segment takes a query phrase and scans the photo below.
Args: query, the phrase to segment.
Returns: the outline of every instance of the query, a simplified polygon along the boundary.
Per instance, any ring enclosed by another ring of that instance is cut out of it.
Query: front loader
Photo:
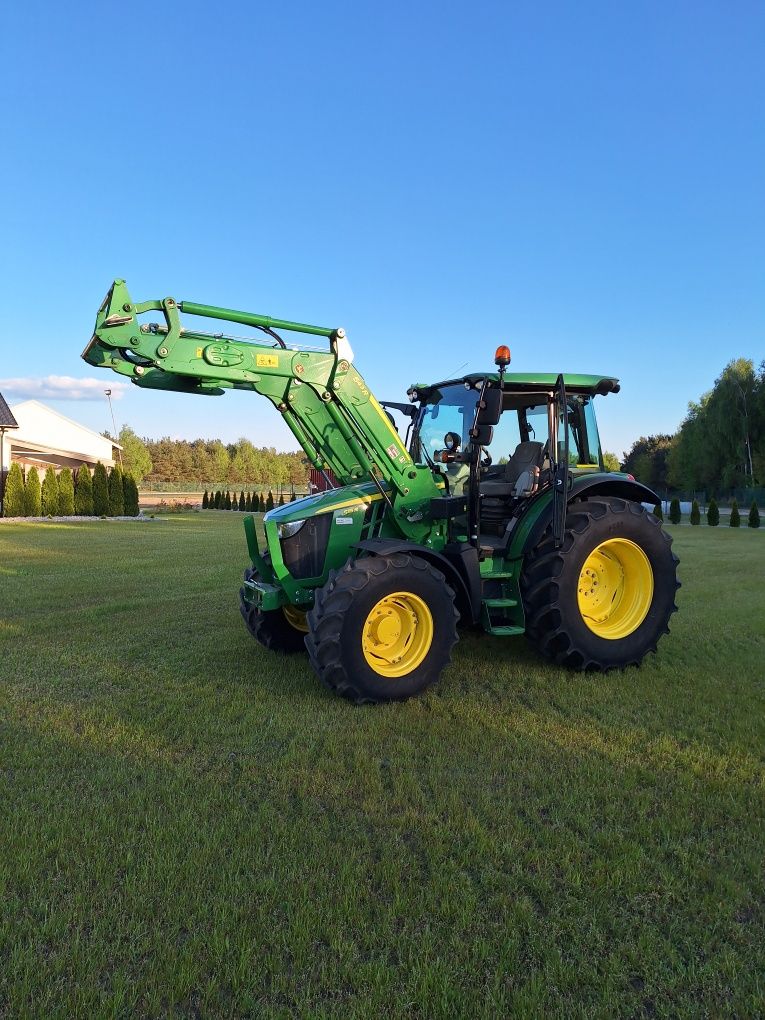
[[[439,679],[458,637],[458,621],[499,637],[525,634],[544,657],[574,669],[606,670],[639,664],[668,628],[678,582],[670,538],[644,504],[658,503],[657,495],[628,475],[604,472],[593,399],[620,389],[613,377],[540,373],[508,374],[509,349],[497,348],[494,370],[409,388],[408,403],[379,403],[355,367],[345,331],[168,298],[135,304],[122,280],[115,280],[98,312],[94,333],[82,356],[89,364],[114,370],[141,387],[216,396],[228,388],[250,390],[271,400],[313,466],[335,486],[265,514],[265,548],[259,548],[252,516],[244,519],[250,561],[240,593],[240,609],[249,632],[265,647],[277,653],[305,652],[324,685],[357,703],[404,699]],[[249,326],[261,332],[259,341],[182,327],[180,314]],[[326,347],[287,346],[280,334],[287,331],[325,339]],[[408,424],[403,441],[387,408],[401,413]]]

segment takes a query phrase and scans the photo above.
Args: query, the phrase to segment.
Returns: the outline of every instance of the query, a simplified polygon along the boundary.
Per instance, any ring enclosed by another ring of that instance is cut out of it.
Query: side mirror
[[[484,391],[483,398],[478,407],[475,422],[476,426],[494,426],[499,422],[502,411],[502,390],[498,388],[491,388]]]
[[[491,444],[493,437],[493,427],[488,424],[481,424],[470,430],[471,442],[475,448],[487,446]]]

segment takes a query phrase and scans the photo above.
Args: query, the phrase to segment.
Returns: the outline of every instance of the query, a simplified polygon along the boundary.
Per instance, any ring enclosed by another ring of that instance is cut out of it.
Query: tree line
[[[86,465],[81,465],[75,477],[67,467],[57,475],[52,465],[47,468],[42,483],[36,467],[32,466],[24,476],[20,464],[14,462],[11,466],[6,481],[3,505],[3,517],[89,516],[105,517],[114,516],[137,516],[139,512],[138,486],[131,473],[124,473],[117,464],[108,472],[102,463],[98,462],[92,474]]]
[[[264,513],[277,507],[286,505],[283,494],[279,495],[278,502],[274,497],[273,493],[270,489],[265,497],[263,493],[241,491],[239,496],[234,492],[218,490],[209,492],[205,490],[202,501],[202,509],[229,510],[257,513]],[[290,502],[294,501],[297,497],[293,491]]]
[[[253,484],[305,488],[308,480],[309,468],[303,452],[278,452],[272,447],[257,447],[246,438],[241,438],[234,443],[225,444],[220,440],[182,440],[166,437],[156,440],[141,438],[127,425],[121,429],[117,440],[123,448],[123,464],[140,484],[150,485],[155,482],[186,482],[200,485],[212,483],[229,484]]]
[[[712,389],[695,402],[690,403],[685,417],[675,435],[660,434],[639,438],[623,459],[622,470],[632,473],[638,480],[660,492],[683,491],[703,491],[720,495],[738,488],[753,488],[765,485],[765,361],[756,369],[752,360],[740,358],[730,362],[716,380]]]

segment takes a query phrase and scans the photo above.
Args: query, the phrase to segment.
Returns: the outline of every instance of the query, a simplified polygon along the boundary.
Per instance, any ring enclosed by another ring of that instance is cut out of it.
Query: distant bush
[[[125,512],[124,501],[123,475],[119,465],[115,465],[112,469],[109,475],[109,505],[108,516],[124,516]]]
[[[760,528],[760,517],[756,502],[753,499],[748,516],[748,527],[753,528]]]
[[[62,516],[70,516],[74,515],[74,482],[72,473],[69,468],[64,468],[61,472],[58,479],[58,514]]]
[[[730,521],[729,520],[730,527],[740,528],[740,514],[738,504],[736,498],[732,502],[731,508]]]
[[[202,504],[202,509],[208,509],[208,495],[207,490],[205,490],[203,495]]]
[[[36,467],[31,467],[27,475],[25,487],[25,516],[36,517],[41,516],[42,508],[42,499],[41,486],[38,473]]]
[[[710,499],[706,515],[708,525],[715,527],[719,525],[720,518],[718,506],[714,497]]]
[[[244,513],[246,506],[245,493],[241,491],[238,503],[238,510]]]
[[[266,512],[273,510],[275,506],[273,494],[271,490],[269,489],[265,504],[265,508]]]
[[[655,506],[653,510],[654,515],[660,520],[663,521],[663,511],[661,502],[658,502]]]
[[[179,514],[191,512],[198,512],[196,507],[191,502],[179,502],[169,503],[163,500],[156,505],[156,512],[166,514]]]
[[[224,509],[230,511],[232,508],[232,502],[231,495],[229,490],[227,490],[226,493],[223,506],[224,506]]]
[[[222,494],[220,490],[217,490],[214,497],[213,504],[213,508],[217,510],[221,509],[222,501]]]
[[[138,487],[132,473],[128,473],[123,476],[124,512],[125,516],[138,516],[140,512]]]
[[[682,515],[679,498],[675,497],[670,501],[669,514],[669,521],[674,524],[679,524],[682,518]]]
[[[41,488],[41,512],[42,516],[56,516],[58,513],[59,491],[58,482],[54,468],[50,464],[46,469]]]
[[[25,500],[25,486],[24,479],[20,465],[14,462],[11,466],[6,481],[3,508],[3,516],[8,517],[21,517],[26,515]]]
[[[698,502],[694,499],[692,503],[691,511],[690,516],[690,524],[695,526],[700,525],[701,520],[700,515],[700,510]]]
[[[94,512],[93,499],[93,483],[89,469],[83,463],[78,470],[76,478],[76,484],[74,498],[75,515],[92,516]]]
[[[245,512],[252,512],[252,494],[248,491],[246,495],[245,502]]]
[[[105,466],[99,461],[96,465],[93,473],[92,482],[92,499],[93,503],[92,512],[96,517],[108,516],[110,507],[109,502],[109,493],[108,478]]]

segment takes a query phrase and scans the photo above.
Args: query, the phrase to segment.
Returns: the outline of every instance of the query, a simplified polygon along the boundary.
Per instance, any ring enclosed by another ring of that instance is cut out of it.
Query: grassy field
[[[683,586],[671,634],[644,668],[606,677],[571,675],[538,660],[523,641],[465,635],[439,688],[409,703],[360,710],[324,691],[302,657],[273,658],[248,637],[237,611],[237,587],[246,555],[239,516],[210,513],[150,522],[0,526],[0,1017],[236,1017],[762,1016],[765,993],[765,767],[765,534],[744,530],[675,528]]]

